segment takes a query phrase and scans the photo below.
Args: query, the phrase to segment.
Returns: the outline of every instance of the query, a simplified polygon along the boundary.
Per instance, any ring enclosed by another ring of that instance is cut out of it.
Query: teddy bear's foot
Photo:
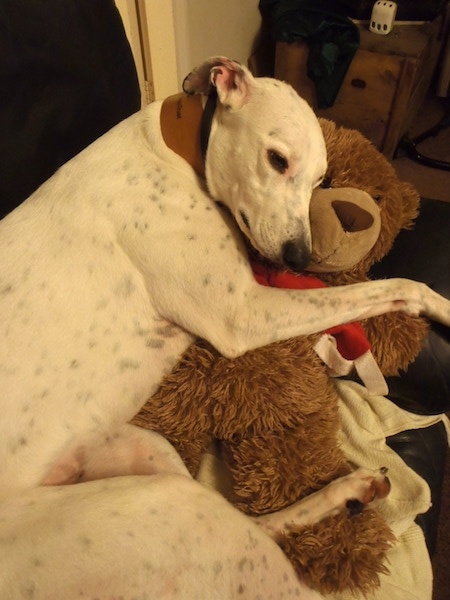
[[[395,536],[379,511],[369,506],[358,515],[351,516],[344,510],[317,523],[292,529],[279,544],[294,566],[301,580],[314,589],[325,595],[345,593],[345,596],[352,594],[357,598],[372,598],[372,593],[379,588],[382,574],[389,575],[389,566],[388,553],[395,543]]]
[[[390,482],[386,475],[387,470],[383,468],[377,471],[360,468],[353,472],[333,481],[325,487],[286,508],[276,512],[256,517],[256,521],[277,543],[294,528],[317,523],[328,517],[338,514],[348,508],[350,515],[361,512],[362,508],[377,499],[384,499],[390,492]]]

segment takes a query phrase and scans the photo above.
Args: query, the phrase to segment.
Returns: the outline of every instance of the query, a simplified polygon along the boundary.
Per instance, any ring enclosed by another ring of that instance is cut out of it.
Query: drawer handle
[[[355,78],[351,80],[351,85],[356,88],[361,89],[367,88],[366,87],[367,83],[363,80],[358,78]]]

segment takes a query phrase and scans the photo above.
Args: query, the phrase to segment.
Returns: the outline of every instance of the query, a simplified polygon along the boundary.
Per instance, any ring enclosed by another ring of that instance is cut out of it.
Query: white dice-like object
[[[397,6],[396,2],[379,0],[373,6],[369,27],[370,31],[377,34],[386,35],[392,30],[397,11]]]

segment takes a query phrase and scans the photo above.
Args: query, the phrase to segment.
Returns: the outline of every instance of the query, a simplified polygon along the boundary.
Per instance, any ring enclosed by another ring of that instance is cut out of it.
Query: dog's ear
[[[217,56],[209,59],[190,73],[185,79],[183,83],[183,91],[189,94],[210,94],[215,87],[220,101],[223,106],[232,110],[237,110],[243,106],[247,101],[250,81],[253,77],[247,68],[237,62],[221,56]]]

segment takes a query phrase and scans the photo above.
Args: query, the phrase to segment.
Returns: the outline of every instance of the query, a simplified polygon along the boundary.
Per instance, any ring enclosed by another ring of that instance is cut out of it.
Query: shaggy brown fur
[[[352,470],[336,441],[339,424],[337,392],[323,364],[313,350],[318,334],[277,343],[252,351],[234,360],[225,359],[206,343],[200,340],[188,350],[174,370],[136,418],[135,423],[159,431],[173,443],[195,476],[201,457],[212,440],[219,440],[221,456],[231,475],[233,489],[231,499],[238,508],[250,514],[261,514],[277,510],[321,488],[335,478]],[[379,585],[379,574],[386,571],[385,556],[393,541],[391,530],[376,509],[368,508],[359,515],[351,517],[343,513],[286,535],[281,545],[307,583],[324,593],[342,591],[367,592]],[[387,160],[358,132],[336,127],[332,122],[322,120],[329,158],[329,174],[338,199],[340,187],[354,187],[367,191],[379,204],[382,222],[381,233],[372,251],[348,272],[324,274],[323,278],[330,286],[366,280],[369,267],[387,253],[400,229],[410,226],[417,212],[418,196],[412,186],[399,182]],[[425,321],[400,314],[390,314],[364,322],[377,361],[385,374],[397,374],[417,355],[426,330]]]
[[[388,160],[361,134],[354,130],[336,126],[332,121],[320,119],[326,141],[329,165],[328,173],[333,187],[354,187],[366,191],[377,203],[380,209],[382,226],[378,240],[368,255],[347,272],[324,274],[320,277],[330,285],[337,285],[367,280],[369,269],[389,252],[400,230],[411,228],[418,213],[419,201],[418,193],[410,183],[400,181]],[[373,347],[373,353],[384,375],[397,375],[413,361],[419,352],[428,329],[428,324],[424,319],[412,317],[403,313],[389,313],[363,322],[368,337]]]

